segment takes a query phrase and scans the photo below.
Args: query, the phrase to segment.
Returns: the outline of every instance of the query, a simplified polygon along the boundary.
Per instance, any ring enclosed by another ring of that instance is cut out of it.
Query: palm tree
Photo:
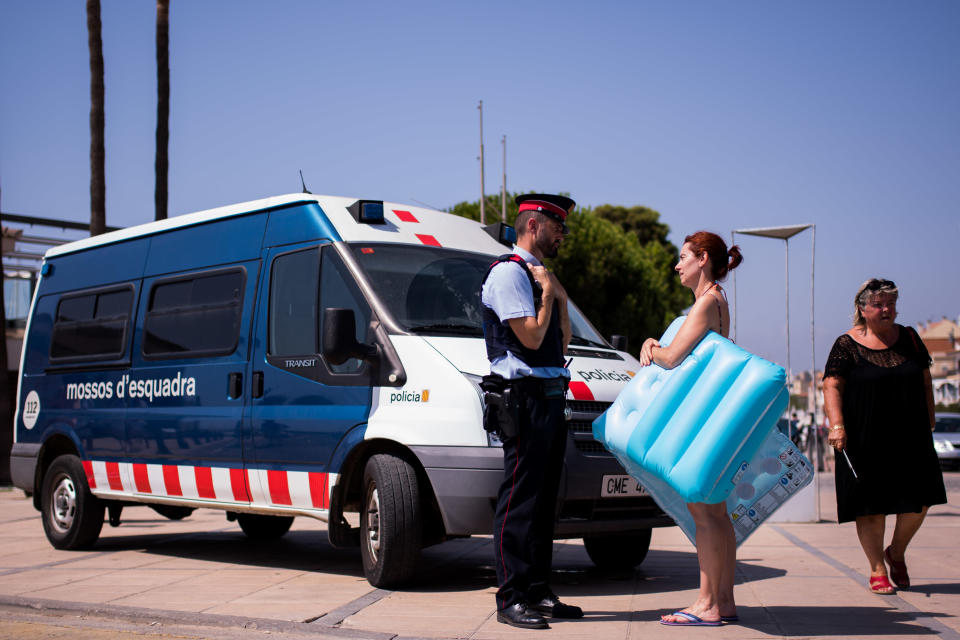
[[[102,48],[100,6],[100,0],[87,0],[87,18],[91,97],[90,120],[91,139],[90,146],[90,161],[91,165],[90,186],[91,205],[90,220],[90,236],[101,234],[105,231],[105,163],[104,140],[104,66]]]
[[[169,102],[170,87],[169,79],[169,0],[157,0],[156,37],[157,85],[158,96],[155,167],[155,220],[167,219],[168,181]]]

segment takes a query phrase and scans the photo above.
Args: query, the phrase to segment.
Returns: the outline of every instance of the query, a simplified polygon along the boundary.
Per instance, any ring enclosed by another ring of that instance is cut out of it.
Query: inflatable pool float
[[[709,332],[681,364],[669,371],[655,364],[642,368],[624,388],[610,408],[593,422],[593,437],[605,445],[693,541],[695,530],[686,502],[718,503],[726,501],[739,543],[790,496],[812,480],[812,466],[794,444],[774,427],[789,402],[784,369],[748,352],[714,332]],[[659,342],[666,347],[685,319],[680,316],[670,325]]]

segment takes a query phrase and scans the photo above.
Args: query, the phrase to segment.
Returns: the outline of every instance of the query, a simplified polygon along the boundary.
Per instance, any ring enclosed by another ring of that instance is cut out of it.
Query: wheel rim
[[[76,487],[72,479],[65,475],[59,479],[53,492],[50,508],[51,522],[58,532],[65,533],[69,531],[76,515],[77,501],[77,494]]]
[[[375,484],[371,483],[367,491],[366,508],[366,547],[373,563],[376,563],[379,555],[381,539],[380,532],[379,502],[378,491]]]

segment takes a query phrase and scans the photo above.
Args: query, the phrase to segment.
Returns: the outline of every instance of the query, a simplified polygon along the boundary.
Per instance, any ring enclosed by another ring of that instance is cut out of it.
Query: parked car
[[[942,469],[947,470],[960,468],[960,413],[943,413],[939,412],[935,414],[936,420],[935,429],[933,434],[935,447]]]

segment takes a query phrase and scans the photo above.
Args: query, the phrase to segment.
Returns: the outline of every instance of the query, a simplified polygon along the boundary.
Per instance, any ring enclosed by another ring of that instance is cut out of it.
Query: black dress
[[[845,333],[834,342],[823,376],[843,379],[842,412],[847,438],[846,451],[859,479],[855,479],[842,455],[838,451],[835,468],[838,521],[847,522],[864,515],[920,512],[923,506],[946,503],[946,494],[930,428],[931,424],[923,376],[931,361],[927,350],[914,330],[899,325],[898,341],[889,348],[876,350],[862,346]]]

